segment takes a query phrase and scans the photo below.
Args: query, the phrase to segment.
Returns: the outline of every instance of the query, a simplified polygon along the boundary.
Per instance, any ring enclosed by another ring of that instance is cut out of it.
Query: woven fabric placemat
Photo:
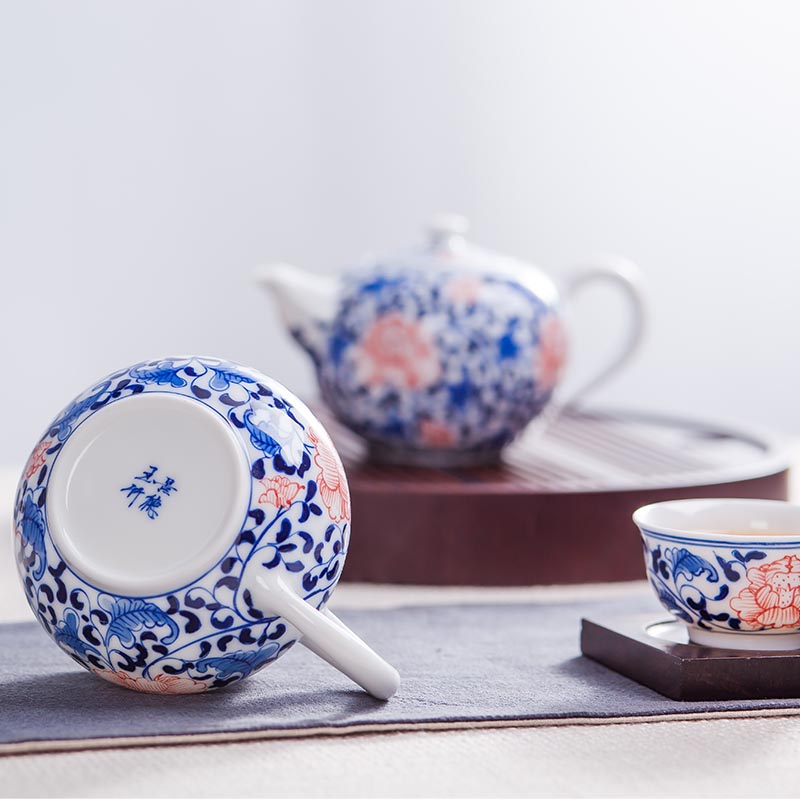
[[[799,699],[686,703],[666,698],[579,655],[580,617],[606,611],[652,612],[654,620],[665,616],[650,595],[641,598],[593,603],[434,606],[343,612],[339,616],[400,670],[403,681],[399,694],[386,703],[373,699],[301,646],[253,677],[221,690],[192,696],[152,696],[118,688],[86,673],[61,652],[36,623],[0,624],[0,754],[147,744],[187,743],[380,731],[523,725],[589,724],[703,716],[800,713]]]

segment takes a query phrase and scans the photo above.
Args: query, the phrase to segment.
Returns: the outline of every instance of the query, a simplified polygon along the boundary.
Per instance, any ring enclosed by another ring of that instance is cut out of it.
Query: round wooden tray
[[[666,499],[711,496],[787,499],[789,455],[770,435],[650,414],[619,411],[585,412],[566,410],[542,434],[533,429],[508,448],[502,464],[492,467],[445,470],[370,464],[362,440],[322,414],[342,456],[349,478],[353,509],[353,536],[343,579],[353,581],[465,585],[518,585],[618,581],[645,577],[639,534],[630,518],[639,505]]]

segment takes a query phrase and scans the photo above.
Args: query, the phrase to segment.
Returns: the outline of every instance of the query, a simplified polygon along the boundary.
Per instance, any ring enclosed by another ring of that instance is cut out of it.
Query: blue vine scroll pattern
[[[464,269],[431,269],[426,265],[384,263],[354,271],[344,281],[338,311],[329,325],[292,330],[315,361],[323,397],[339,418],[368,441],[391,447],[418,449],[453,449],[478,453],[498,451],[516,436],[528,422],[548,405],[566,357],[566,341],[558,309],[517,280],[488,271],[465,274]]]
[[[705,541],[690,550],[688,544],[673,537],[647,531],[642,534],[648,578],[662,604],[675,616],[687,623],[704,629],[725,632],[744,630],[761,630],[763,626],[744,624],[736,608],[737,592],[748,586],[748,570],[766,559],[768,547],[743,551],[726,543]]]
[[[248,569],[281,570],[286,581],[311,604],[322,610],[338,581],[346,557],[350,522],[350,500],[342,466],[330,440],[307,409],[283,387],[255,371],[218,359],[193,357],[150,360],[112,374],[69,404],[51,424],[34,449],[18,486],[15,504],[16,556],[27,599],[42,626],[75,661],[110,682],[143,692],[181,694],[222,687],[242,679],[276,660],[297,641],[298,633],[287,622],[258,608],[248,588]],[[220,561],[190,584],[156,596],[129,597],[102,592],[73,572],[57,551],[47,527],[46,500],[49,475],[65,442],[86,418],[122,398],[142,393],[167,391],[185,395],[207,405],[226,418],[239,437],[248,456],[252,481],[250,502],[237,536]]]

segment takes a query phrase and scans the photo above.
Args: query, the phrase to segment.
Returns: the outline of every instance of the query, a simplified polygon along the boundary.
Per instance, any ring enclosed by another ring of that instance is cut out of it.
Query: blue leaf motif
[[[214,374],[209,382],[209,386],[216,391],[224,391],[228,389],[232,383],[236,384],[249,383],[255,383],[254,379],[237,372],[231,369],[212,367]]]
[[[41,579],[46,566],[46,556],[44,538],[45,527],[42,511],[33,499],[32,492],[28,491],[25,496],[22,515],[20,522],[20,533],[23,545],[32,547],[32,551],[38,561],[32,576],[37,580]]]
[[[77,613],[73,609],[68,609],[65,613],[64,618],[54,630],[54,637],[57,642],[84,656],[90,653],[99,656],[100,654],[97,649],[84,641],[80,636],[78,629],[79,621]]]
[[[756,550],[750,551],[743,555],[739,550],[735,550],[731,553],[738,561],[744,564],[752,560],[761,560],[766,558],[766,553]]]
[[[107,643],[116,637],[124,647],[131,647],[135,641],[135,632],[145,628],[150,629],[166,626],[171,632],[160,639],[161,644],[170,644],[176,640],[179,634],[179,629],[177,625],[167,614],[154,604],[139,599],[119,598],[112,602],[108,610],[111,617],[107,635]]]
[[[717,595],[711,599],[715,602],[721,601],[727,597],[730,591],[728,585],[722,584]]]
[[[677,616],[687,622],[692,623],[694,618],[684,609],[676,597],[668,590],[664,587],[655,585],[658,595],[660,601]]]
[[[734,562],[723,559],[720,555],[716,555],[717,564],[719,564],[728,580],[734,582],[740,579],[740,574],[733,566]]]
[[[214,669],[217,679],[226,680],[235,676],[244,678],[276,658],[281,646],[275,642],[271,642],[258,651],[238,651],[221,656],[201,659],[196,662],[196,670],[202,674]]]
[[[280,450],[280,444],[268,434],[255,425],[252,421],[253,410],[248,410],[245,414],[243,420],[244,424],[250,435],[250,440],[254,447],[261,450],[268,456],[275,456]]]
[[[684,574],[690,579],[698,576],[705,572],[708,576],[709,582],[714,582],[718,580],[718,574],[716,569],[707,561],[684,548],[668,548],[665,553],[666,558],[670,562],[675,579],[679,574]]]
[[[130,376],[136,380],[153,383],[160,385],[168,384],[175,388],[186,387],[186,380],[179,375],[183,367],[175,367],[172,361],[162,361],[153,366],[148,366],[132,369],[130,371]]]

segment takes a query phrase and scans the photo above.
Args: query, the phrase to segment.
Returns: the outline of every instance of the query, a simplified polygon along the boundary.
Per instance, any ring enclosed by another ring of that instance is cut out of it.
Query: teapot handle
[[[399,688],[400,678],[397,671],[327,609],[320,611],[293,592],[281,576],[271,569],[258,574],[251,589],[258,608],[280,616],[302,633],[301,643],[313,652],[350,678],[370,694],[379,699],[386,700],[393,696]]]
[[[590,284],[603,282],[612,284],[622,291],[628,303],[630,316],[624,340],[609,362],[583,385],[573,392],[567,401],[562,400],[557,404],[561,407],[578,405],[589,393],[595,390],[620,370],[629,360],[640,345],[645,326],[645,305],[641,288],[641,271],[635,263],[623,257],[612,255],[596,256],[590,261],[575,268],[568,276],[564,284],[563,294],[568,301]]]

